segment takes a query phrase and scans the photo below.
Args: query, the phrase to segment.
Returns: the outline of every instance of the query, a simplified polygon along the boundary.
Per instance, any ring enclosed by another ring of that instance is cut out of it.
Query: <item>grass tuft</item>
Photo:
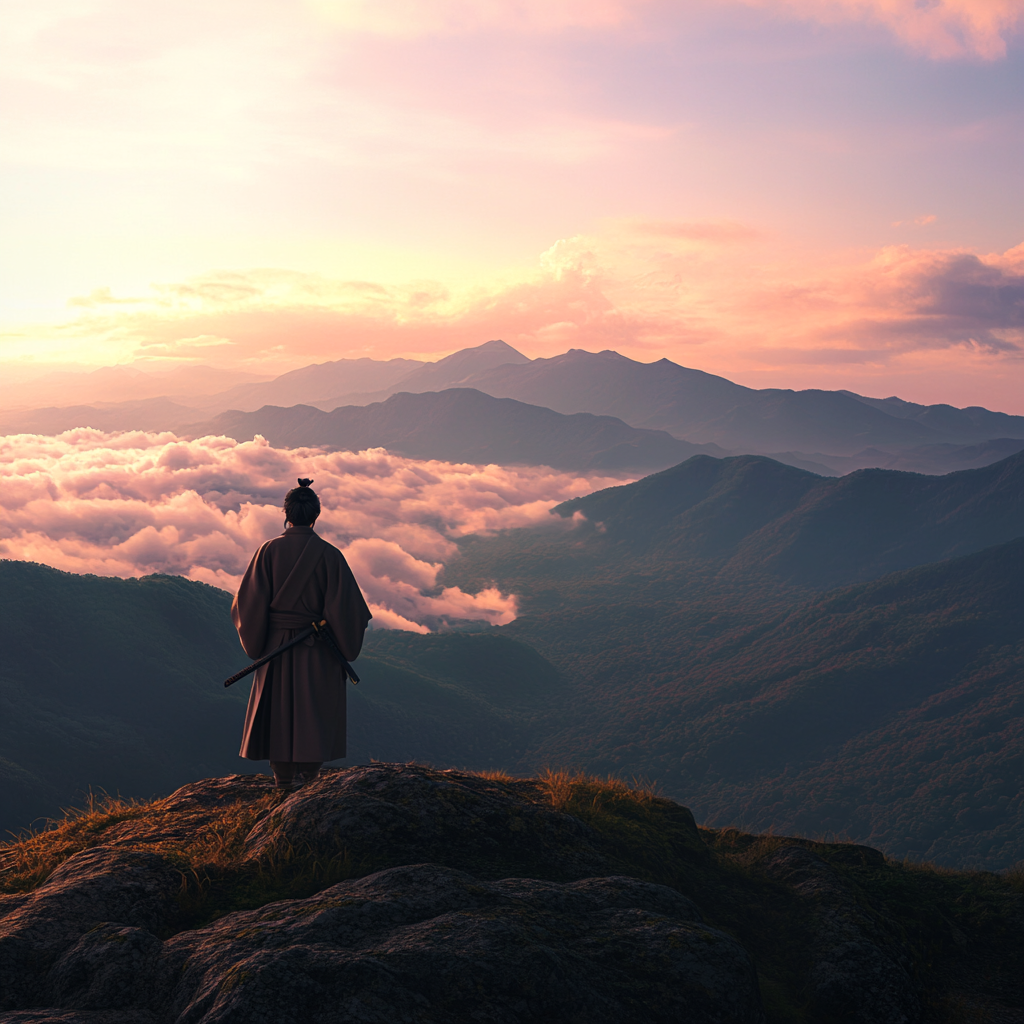
[[[97,793],[90,789],[84,807],[65,808],[63,819],[49,819],[41,828],[24,830],[7,843],[0,844],[0,892],[13,893],[30,891],[43,883],[58,866],[75,853],[106,843],[104,834],[110,826],[149,817],[153,805],[149,802],[112,796],[104,792]]]

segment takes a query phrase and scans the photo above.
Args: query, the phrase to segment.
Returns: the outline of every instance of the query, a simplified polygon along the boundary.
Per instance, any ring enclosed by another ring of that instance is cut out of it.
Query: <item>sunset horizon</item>
[[[498,337],[531,358],[609,349],[646,363],[664,358],[752,387],[846,389],[866,395],[1024,413],[1024,220],[1020,195],[1024,7],[1019,0],[949,0],[925,6],[891,0],[721,0],[684,6],[655,2],[374,4],[338,0],[175,8],[84,0],[5,13],[2,292],[0,299],[0,366],[13,384],[56,370],[203,365],[267,376],[338,358],[431,360]]]

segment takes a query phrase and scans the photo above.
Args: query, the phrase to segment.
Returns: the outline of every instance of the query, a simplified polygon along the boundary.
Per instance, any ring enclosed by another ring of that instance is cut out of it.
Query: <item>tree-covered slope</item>
[[[1024,452],[988,466],[935,477],[890,470],[861,470],[841,478],[825,478],[757,455],[716,460],[700,454],[677,466],[628,485],[608,489],[563,503],[553,511],[565,518],[580,514],[599,530],[581,539],[596,553],[609,549],[622,561],[622,553],[680,564],[718,560],[731,573],[768,575],[785,582],[817,589],[871,579],[893,570],[953,557],[1012,539],[1024,532]]]
[[[446,568],[446,584],[495,585],[521,595],[521,616],[505,630],[529,642],[569,677],[568,722],[539,741],[530,765],[558,764],[653,777],[706,820],[811,832],[845,832],[895,853],[933,858],[946,863],[1002,866],[1024,857],[1019,793],[1022,783],[1020,694],[1024,677],[1024,584],[1021,458],[936,480],[896,472],[856,474],[844,481],[825,480],[763,459],[696,460],[633,484],[561,505],[562,522],[462,542],[463,557]],[[883,576],[886,568],[915,560],[929,563]],[[873,582],[827,589],[860,576]],[[982,547],[952,561],[942,556]],[[984,547],[1010,533],[1019,539]]]
[[[238,726],[246,697],[241,688],[226,691],[220,683],[245,661],[226,615],[231,598],[221,590],[166,575],[129,580],[73,575],[32,563],[5,561],[0,562],[0,647],[4,651],[0,671],[0,753],[4,775],[0,829],[14,828],[80,797],[89,786],[136,795],[164,792],[199,773],[247,770],[236,756]]]
[[[650,603],[644,621],[628,620],[617,630],[607,620],[564,612],[520,619],[513,629],[558,663],[574,667],[572,698],[578,712],[571,725],[541,742],[534,755],[538,764],[584,764],[592,770],[645,774],[690,803],[701,821],[806,834],[842,834],[879,846],[889,854],[998,868],[1024,858],[1024,539],[964,557],[894,574],[872,583],[837,590],[804,602],[731,612],[722,596],[653,613]]]

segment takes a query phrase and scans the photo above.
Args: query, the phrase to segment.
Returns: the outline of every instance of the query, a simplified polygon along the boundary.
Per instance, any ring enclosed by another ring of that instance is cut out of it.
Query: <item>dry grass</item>
[[[147,818],[151,813],[152,803],[94,793],[90,789],[85,807],[64,809],[64,819],[49,819],[42,829],[26,830],[11,840],[0,845],[0,892],[21,892],[30,890],[42,883],[57,866],[77,852],[105,843],[104,833],[109,827],[123,822]]]
[[[373,869],[371,865],[353,860],[346,847],[328,858],[305,844],[278,843],[273,850],[256,860],[244,862],[230,857],[192,862],[182,874],[182,886],[178,900],[183,920],[177,927],[199,927],[234,911],[255,909],[280,900],[306,898],[338,882],[361,877]]]
[[[137,801],[91,793],[84,807],[67,810],[64,819],[52,821],[42,830],[27,832],[0,847],[0,893],[28,892],[43,884],[56,868],[75,853],[102,845],[149,851],[163,856],[180,872],[182,880],[178,901],[181,913],[176,929],[197,927],[234,910],[254,909],[279,899],[304,898],[334,883],[366,874],[373,866],[355,862],[346,849],[328,858],[310,849],[285,843],[256,861],[244,860],[244,841],[255,825],[285,797],[272,790],[266,794],[222,806],[183,808],[167,799]]]
[[[629,801],[649,810],[653,801],[658,798],[658,792],[653,784],[635,778],[629,783],[611,776],[605,778],[567,770],[546,768],[540,774],[537,780],[542,793],[548,798],[555,809],[573,814],[601,811],[623,801]]]
[[[511,783],[524,781],[501,770],[491,769],[470,773],[489,780],[504,783]]]
[[[90,792],[85,807],[68,809],[62,820],[51,820],[45,828],[25,833],[0,846],[0,892],[26,892],[38,886],[62,863],[77,852],[99,846],[113,846],[151,851],[167,857],[186,874],[222,870],[236,865],[245,837],[258,820],[282,798],[273,792],[253,800],[242,800],[224,807],[185,809],[168,806],[169,800],[139,801]]]

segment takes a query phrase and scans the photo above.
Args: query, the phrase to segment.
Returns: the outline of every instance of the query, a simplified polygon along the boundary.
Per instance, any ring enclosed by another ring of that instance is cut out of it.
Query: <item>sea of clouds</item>
[[[374,614],[373,626],[427,632],[453,620],[481,620],[498,626],[517,617],[517,598],[492,588],[473,594],[435,583],[444,562],[455,555],[459,536],[549,521],[549,510],[559,501],[624,481],[615,478],[559,472],[545,467],[500,467],[411,460],[377,448],[357,453],[273,448],[261,436],[243,444],[223,436],[184,440],[171,433],[108,433],[81,427],[56,436],[18,435],[0,437],[0,557],[36,561],[72,572],[127,577],[156,573],[177,574],[233,592],[255,549],[284,528],[280,501],[299,475],[312,477],[324,509],[316,530],[344,551]]]

